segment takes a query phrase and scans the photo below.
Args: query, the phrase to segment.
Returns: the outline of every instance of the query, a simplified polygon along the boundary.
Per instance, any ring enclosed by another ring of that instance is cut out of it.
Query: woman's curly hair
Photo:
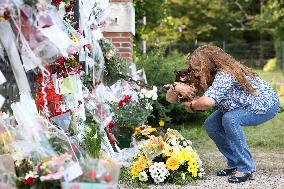
[[[250,84],[246,77],[247,76],[255,79],[259,75],[254,72],[249,68],[241,64],[241,63],[218,47],[213,45],[205,45],[196,49],[193,53],[189,55],[188,59],[189,67],[191,78],[195,86],[198,90],[203,92],[207,90],[207,89],[212,83],[217,71],[223,71],[231,74],[244,89],[248,92],[254,94],[256,91]],[[198,80],[193,77],[193,71],[191,68],[192,65],[200,67],[200,77]]]

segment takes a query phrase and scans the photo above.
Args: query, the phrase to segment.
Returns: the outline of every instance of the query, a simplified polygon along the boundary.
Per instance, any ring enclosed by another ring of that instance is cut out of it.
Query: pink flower
[[[80,185],[79,184],[75,184],[71,186],[70,189],[80,189]]]
[[[89,174],[90,178],[93,178],[91,179],[96,180],[96,175],[95,171],[91,170]]]

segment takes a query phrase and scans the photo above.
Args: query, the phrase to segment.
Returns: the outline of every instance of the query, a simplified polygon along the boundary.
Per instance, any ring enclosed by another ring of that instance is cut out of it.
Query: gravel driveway
[[[213,149],[212,151],[208,152],[208,150],[203,152],[201,150],[198,154],[203,154],[201,157],[206,165],[207,175],[206,179],[197,181],[197,182],[189,184],[185,186],[180,186],[167,184],[159,185],[151,185],[150,188],[153,189],[173,189],[177,188],[184,189],[247,189],[284,189],[284,151],[271,152],[267,152],[252,150],[255,162],[257,166],[257,171],[254,176],[255,179],[244,183],[236,184],[231,184],[227,182],[227,177],[219,177],[215,176],[215,171],[225,166],[225,161],[219,153]],[[131,189],[134,188],[125,184],[121,183],[118,188],[121,189]]]

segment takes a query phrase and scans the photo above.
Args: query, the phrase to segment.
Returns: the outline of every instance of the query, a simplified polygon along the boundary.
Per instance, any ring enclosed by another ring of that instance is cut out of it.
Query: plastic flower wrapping
[[[201,179],[205,174],[204,170],[202,167],[202,162],[197,152],[192,148],[190,140],[186,140],[178,131],[171,129],[167,129],[166,135],[162,136],[156,137],[152,135],[149,140],[140,150],[138,154],[133,157],[134,161],[131,167],[131,174],[133,179],[138,182],[149,183],[147,184],[153,183],[158,184],[167,182],[171,183],[180,184],[185,184],[194,180]]]
[[[110,87],[103,84],[103,74],[107,69],[111,70],[115,61],[123,60],[111,45],[112,49],[105,46],[101,48],[99,40],[103,37],[100,28],[106,24],[105,20],[108,14],[108,7],[109,1],[104,0],[98,1],[80,0],[80,17],[75,20],[74,7],[77,1],[45,0],[2,0],[0,4],[0,60],[9,59],[12,66],[20,93],[20,101],[10,105],[14,115],[10,115],[0,112],[0,187],[5,184],[19,188],[62,188],[61,183],[64,183],[64,188],[72,188],[75,181],[77,186],[83,183],[93,186],[96,184],[116,188],[120,166],[113,161],[109,160],[107,165],[103,162],[112,154],[113,150],[106,135],[105,127],[112,117],[109,106],[105,105],[105,99],[101,93]],[[35,73],[36,77],[35,83],[27,80],[26,73]],[[129,67],[125,60],[116,71],[120,72],[121,67]],[[0,85],[6,81],[5,77],[0,73]],[[102,153],[106,154],[102,161],[93,158],[99,158]],[[0,106],[5,99],[1,95]],[[73,27],[80,20],[78,28]],[[114,96],[110,90],[108,97]],[[92,167],[86,166],[87,161]],[[100,82],[102,87],[97,87]],[[32,96],[31,91],[36,91]]]

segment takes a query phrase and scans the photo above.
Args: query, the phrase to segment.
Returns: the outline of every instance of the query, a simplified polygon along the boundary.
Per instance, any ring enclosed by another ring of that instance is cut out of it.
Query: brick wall
[[[118,50],[122,56],[131,62],[133,61],[133,34],[130,32],[103,32],[104,37],[111,41],[113,44]],[[110,0],[110,2],[132,2],[132,0]]]
[[[106,38],[112,42],[113,44],[118,50],[122,56],[123,57],[130,61],[132,61],[133,51],[133,47],[132,40],[133,36],[132,33],[128,32],[104,32],[103,34],[105,38]]]

